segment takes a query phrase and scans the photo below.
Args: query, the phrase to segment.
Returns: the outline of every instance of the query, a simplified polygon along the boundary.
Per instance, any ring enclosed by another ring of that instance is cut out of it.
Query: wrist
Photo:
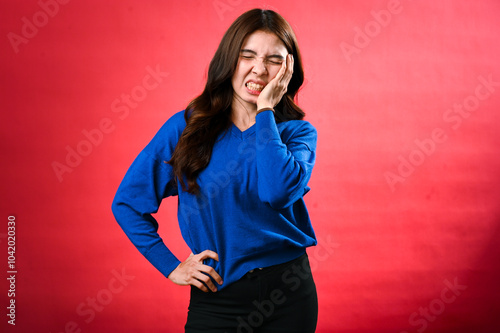
[[[271,107],[264,107],[262,108],[258,108],[257,113],[256,111],[256,115],[257,115],[262,112],[267,111],[273,111],[271,112],[275,113],[275,110]]]
[[[274,105],[271,101],[267,100],[258,100],[256,104],[257,108],[257,110],[259,110],[266,107],[273,108],[274,106]]]

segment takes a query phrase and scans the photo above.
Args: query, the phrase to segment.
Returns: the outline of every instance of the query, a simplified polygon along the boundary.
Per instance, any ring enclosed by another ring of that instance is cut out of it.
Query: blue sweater
[[[157,232],[158,224],[152,214],[157,212],[163,197],[178,196],[178,220],[183,238],[195,255],[207,249],[219,254],[219,262],[209,259],[205,263],[215,268],[225,282],[219,290],[238,280],[250,270],[280,264],[294,259],[305,253],[305,248],[316,244],[316,239],[303,198],[310,189],[307,185],[314,165],[317,133],[314,127],[307,121],[293,120],[276,124],[272,110],[258,113],[255,125],[242,132],[233,123],[227,132],[222,133],[214,146],[210,162],[197,179],[201,194],[195,195],[183,191],[174,176],[172,167],[163,161],[169,160],[186,125],[183,111],[174,115],[165,123],[152,140],[138,156],[130,167],[118,189],[112,205],[112,210],[119,224],[132,242],[145,257],[166,277],[181,263],[164,243]]]

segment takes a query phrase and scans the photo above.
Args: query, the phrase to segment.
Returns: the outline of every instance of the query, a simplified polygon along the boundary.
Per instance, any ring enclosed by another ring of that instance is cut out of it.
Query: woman
[[[316,131],[312,125],[302,120],[304,113],[293,101],[303,81],[303,70],[296,38],[289,24],[278,14],[270,10],[253,9],[241,15],[226,32],[210,64],[206,86],[202,94],[189,103],[186,110],[173,115],[131,165],[116,194],[112,208],[117,221],[140,252],[162,273],[175,284],[192,286],[186,332],[314,332],[317,320],[317,295],[305,248],[317,244],[303,197],[310,190],[307,185],[315,161]],[[178,218],[182,235],[193,253],[183,263],[171,253],[157,233],[158,224],[151,214],[157,212],[162,198],[178,195]]]

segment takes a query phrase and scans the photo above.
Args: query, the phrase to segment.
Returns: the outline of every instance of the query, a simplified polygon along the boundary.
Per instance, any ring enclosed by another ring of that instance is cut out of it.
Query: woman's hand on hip
[[[177,268],[172,271],[168,277],[171,281],[178,285],[186,286],[187,285],[191,285],[196,287],[205,292],[208,292],[207,285],[212,292],[216,292],[217,288],[209,277],[211,277],[221,286],[223,282],[222,279],[218,273],[210,266],[203,264],[203,260],[210,258],[219,261],[218,254],[210,250],[206,250],[196,255],[191,254],[186,260],[178,265]]]
[[[286,93],[288,85],[293,75],[294,61],[292,54],[288,54],[279,71],[276,75],[266,86],[259,95],[257,102],[257,110],[268,107],[274,108],[281,100],[284,94]]]

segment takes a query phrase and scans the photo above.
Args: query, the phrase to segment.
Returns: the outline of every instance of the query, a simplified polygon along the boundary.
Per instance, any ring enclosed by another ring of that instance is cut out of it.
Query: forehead
[[[268,32],[258,30],[247,36],[243,42],[242,49],[248,49],[256,52],[265,54],[269,53],[286,55],[287,51],[284,44],[275,34]]]

